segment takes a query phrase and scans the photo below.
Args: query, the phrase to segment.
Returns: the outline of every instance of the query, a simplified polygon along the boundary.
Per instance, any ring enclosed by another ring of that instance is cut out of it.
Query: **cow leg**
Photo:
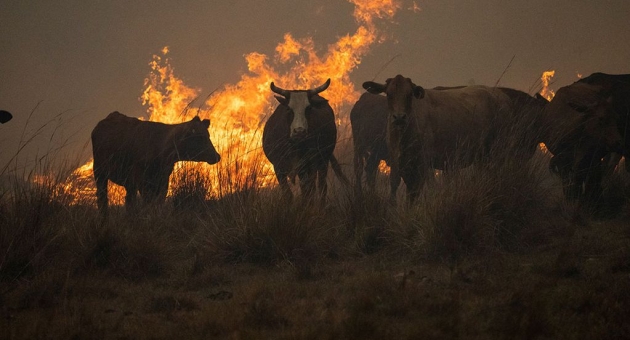
[[[289,173],[281,171],[274,167],[274,171],[282,193],[282,198],[287,201],[291,201],[293,196],[289,185],[288,180]]]
[[[164,204],[168,191],[170,173],[161,174],[157,181],[155,189],[153,196],[153,202],[160,205]]]
[[[102,218],[106,218],[108,214],[108,181],[107,177],[101,174],[97,171],[94,172],[95,178],[96,186],[97,206],[99,210],[100,214]]]
[[[143,176],[144,178],[140,184],[139,189],[140,194],[142,201],[144,205],[150,205],[158,203],[161,190],[164,185],[163,180],[164,174],[160,170],[161,164],[152,163],[144,171]],[[168,184],[168,176],[166,182],[166,187]]]
[[[577,171],[578,165],[574,164],[574,160],[568,156],[568,153],[559,153],[550,159],[549,168],[551,172],[559,175],[561,179],[563,192],[567,200],[575,200],[580,196],[582,183],[582,176]]]
[[[372,152],[368,157],[365,167],[367,185],[370,191],[374,192],[376,184],[376,175],[378,166],[380,161],[376,153]]]
[[[327,195],[327,182],[328,166],[328,162],[326,161],[327,162],[322,162],[324,165],[320,167],[317,171],[315,175],[317,176],[317,184],[319,191],[321,205],[324,206],[326,201]]]
[[[309,199],[313,197],[316,186],[316,171],[309,166],[302,168],[298,174],[300,181],[300,185],[301,191],[303,198]]]
[[[583,180],[584,176],[574,171],[566,170],[560,173],[562,181],[562,185],[564,194],[566,199],[571,201],[577,199],[581,195]]]
[[[355,184],[354,182],[355,196],[360,198],[362,195],[362,185],[363,163],[364,161],[362,152],[355,147],[353,160],[354,172]]]
[[[407,164],[400,172],[405,183],[407,188],[407,204],[412,205],[418,197],[423,184],[424,184],[424,177],[427,170],[420,166],[416,162],[412,162],[414,163]]]
[[[128,214],[135,214],[137,211],[137,198],[138,190],[135,185],[132,185],[129,184],[125,185],[126,192],[125,203],[125,207]]]
[[[596,166],[591,168],[585,180],[584,198],[587,202],[591,203],[595,203],[599,202],[603,195],[602,182],[603,176],[603,172],[600,166]]]
[[[396,198],[396,194],[399,186],[400,186],[401,178],[400,174],[397,168],[391,166],[390,171],[389,179],[390,185],[390,201],[395,202]]]

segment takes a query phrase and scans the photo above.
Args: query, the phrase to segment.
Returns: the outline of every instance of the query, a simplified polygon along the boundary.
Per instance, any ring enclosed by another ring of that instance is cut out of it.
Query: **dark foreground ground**
[[[281,205],[276,196],[265,193],[244,194],[198,205],[188,210],[165,208],[131,218],[116,209],[106,225],[100,225],[94,208],[64,205],[51,198],[49,191],[32,191],[6,199],[0,214],[0,338],[7,339],[161,339],[442,339],[449,338],[566,339],[599,339],[630,338],[630,207],[626,199],[614,216],[603,217],[558,198],[558,188],[550,188],[548,173],[529,170],[517,175],[478,176],[474,171],[429,184],[423,199],[415,208],[389,207],[381,197],[358,204],[342,197],[321,208],[305,208],[300,201]]]
[[[321,261],[305,271],[286,261],[274,265],[232,264],[216,265],[185,275],[162,275],[149,279],[128,278],[103,272],[74,273],[70,271],[44,272],[34,278],[3,286],[0,337],[10,339],[55,338],[142,338],[325,339],[523,338],[572,338],[609,339],[630,337],[630,253],[628,249],[629,225],[620,220],[580,227],[566,242],[536,249],[522,254],[497,254],[464,260],[454,275],[446,265],[413,261],[400,257],[389,257],[378,254],[340,260]],[[193,271],[192,263],[182,263],[182,271]]]

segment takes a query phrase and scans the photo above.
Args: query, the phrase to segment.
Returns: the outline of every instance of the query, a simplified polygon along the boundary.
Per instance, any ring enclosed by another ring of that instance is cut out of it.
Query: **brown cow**
[[[351,110],[350,117],[353,135],[354,155],[355,193],[359,198],[362,193],[362,181],[363,173],[365,170],[367,186],[369,190],[374,191],[377,168],[381,160],[384,160],[389,167],[390,162],[387,144],[387,119],[388,113],[387,100],[385,96],[370,93],[366,92],[360,97]],[[395,201],[396,193],[401,181],[400,174],[392,172],[391,165],[389,178],[390,184],[390,203]],[[443,90],[458,89],[465,86],[449,87],[440,86],[432,89],[436,90]]]
[[[362,193],[362,183],[363,171],[365,171],[367,184],[369,190],[374,191],[375,187],[376,174],[378,166],[381,160],[385,160],[389,164],[390,163],[386,140],[387,114],[388,110],[386,97],[366,92],[359,99],[353,107],[350,113],[350,117],[353,137],[354,155],[355,194],[359,197]],[[394,202],[397,189],[401,180],[399,174],[390,172],[390,200]]]
[[[135,210],[138,191],[145,203],[160,203],[164,201],[168,190],[169,177],[177,161],[194,161],[215,164],[221,160],[210,139],[208,130],[210,123],[208,119],[200,120],[198,116],[185,123],[171,125],[155,122],[148,122],[126,116],[118,112],[113,112],[97,124],[91,134],[94,160],[94,174],[97,190],[97,203],[102,215],[107,217],[108,205],[107,189],[109,180],[124,187],[126,191],[125,206],[129,212]]]
[[[266,156],[273,165],[276,176],[285,198],[293,197],[288,182],[289,177],[294,178],[294,173],[299,177],[302,195],[308,198],[313,196],[317,187],[320,194],[321,202],[324,203],[327,192],[327,185],[326,180],[329,161],[339,177],[346,183],[347,179],[343,175],[333,153],[336,144],[337,132],[333,110],[326,99],[318,95],[330,86],[330,78],[325,83],[315,88],[306,90],[286,90],[278,87],[272,82],[270,86],[272,91],[281,96],[275,96],[280,103],[266,123],[263,132],[263,149]]]
[[[462,87],[436,90],[426,89],[416,85],[408,78],[398,75],[387,80],[385,85],[369,81],[362,84],[365,89],[374,94],[383,93],[387,94],[388,110],[387,131],[388,148],[392,158],[392,169],[399,172],[407,187],[407,198],[410,203],[416,199],[427,176],[432,173],[432,169],[445,169],[465,166],[482,156],[489,150],[495,134],[493,124],[502,118],[500,111],[509,108],[510,100],[504,93],[496,89],[480,86]]]

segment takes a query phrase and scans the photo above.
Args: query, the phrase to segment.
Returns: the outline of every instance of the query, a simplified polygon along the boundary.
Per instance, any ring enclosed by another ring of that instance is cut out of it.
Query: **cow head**
[[[201,162],[206,162],[209,164],[214,164],[219,162],[221,157],[220,157],[210,139],[208,130],[211,122],[207,119],[202,120],[197,116],[192,119],[191,121],[181,124],[181,131],[179,137],[179,143],[177,143],[177,147],[178,159]]]
[[[401,75],[398,75],[393,78],[387,79],[385,84],[380,84],[372,81],[364,82],[362,87],[369,92],[375,94],[386,93],[391,122],[397,125],[405,125],[409,114],[411,113],[412,107],[412,102],[413,98],[420,99],[424,97],[425,91],[422,87],[416,85],[408,78],[406,78]]]
[[[580,133],[580,138],[586,138],[590,141],[607,148],[612,151],[618,151],[621,147],[622,138],[617,125],[617,115],[612,106],[612,99],[607,91],[601,87],[582,83],[574,83],[574,84],[560,88],[552,100],[545,105],[545,110],[564,119],[564,123],[569,128]]]
[[[270,87],[273,92],[281,96],[274,96],[280,103],[289,109],[289,114],[288,116],[290,128],[290,138],[293,140],[299,140],[304,138],[308,132],[308,118],[310,110],[327,103],[327,100],[317,95],[318,93],[322,92],[328,88],[330,84],[330,78],[325,83],[317,87],[306,90],[286,90],[276,86],[272,81]]]

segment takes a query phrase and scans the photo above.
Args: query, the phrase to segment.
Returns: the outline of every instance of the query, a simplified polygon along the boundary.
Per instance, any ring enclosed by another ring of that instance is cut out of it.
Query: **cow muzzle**
[[[291,130],[290,137],[291,140],[297,141],[301,140],[305,138],[307,134],[307,130],[305,128],[301,127],[298,127]]]
[[[407,116],[404,114],[393,114],[391,120],[393,125],[398,127],[402,127],[406,125],[407,123]]]

